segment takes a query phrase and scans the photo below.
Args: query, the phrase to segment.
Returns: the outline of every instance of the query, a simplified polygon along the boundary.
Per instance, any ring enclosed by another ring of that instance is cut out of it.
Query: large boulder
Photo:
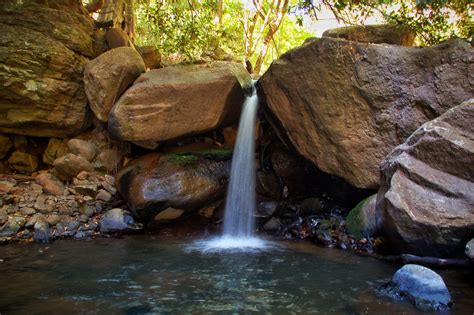
[[[225,190],[227,178],[230,171],[230,156],[220,157],[201,155],[179,154],[171,154],[163,155],[156,153],[151,153],[136,160],[117,174],[116,180],[118,190],[130,208],[140,217],[146,221],[151,220],[162,211],[170,207],[190,211],[196,210],[212,202],[223,194]]]
[[[359,188],[377,188],[379,184],[379,166],[382,159],[397,145],[401,143],[423,123],[435,118],[451,108],[472,97],[474,93],[474,66],[472,62],[474,50],[469,43],[456,39],[433,47],[417,48],[360,43],[340,39],[323,38],[310,42],[285,54],[273,64],[260,80],[262,93],[276,121],[284,128],[279,132],[287,137],[300,153],[325,172],[342,177]]]
[[[95,55],[92,42],[93,22],[84,9],[80,1],[67,0],[63,1],[54,1],[26,0],[22,1],[0,1],[0,24],[2,36],[0,36],[0,100],[0,132],[4,132],[34,136],[63,137],[76,133],[88,125],[90,120],[87,114],[87,100],[82,83],[83,69],[86,62]]]
[[[204,132],[223,126],[238,122],[241,107],[245,96],[243,88],[250,87],[250,77],[241,64],[226,62],[215,62],[211,64],[176,66],[153,70],[141,75],[132,86],[122,96],[112,109],[109,116],[109,131],[116,139],[126,141],[155,143],[161,141]]]
[[[415,34],[408,28],[396,25],[380,24],[382,25],[349,26],[337,28],[328,30],[323,33],[323,37],[342,38],[347,40],[368,43],[380,43],[405,46],[414,46]]]
[[[383,230],[394,249],[408,253],[431,256],[462,256],[465,244],[474,236],[474,124],[474,98],[448,111],[438,118],[423,125],[401,145],[395,148],[381,164],[382,182],[378,193],[376,211],[381,213],[376,216],[382,218]]]
[[[90,106],[96,117],[103,122],[107,122],[109,113],[115,101],[117,101],[121,95],[135,80],[141,73],[145,72],[145,65],[141,56],[133,47],[120,47],[111,50],[101,55],[87,64],[85,68],[84,77],[84,85]]]

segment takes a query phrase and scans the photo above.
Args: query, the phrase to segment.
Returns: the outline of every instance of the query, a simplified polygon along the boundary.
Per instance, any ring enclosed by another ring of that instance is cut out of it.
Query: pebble
[[[107,202],[112,200],[113,196],[108,192],[104,190],[100,190],[97,195],[96,198],[96,200],[101,200]]]

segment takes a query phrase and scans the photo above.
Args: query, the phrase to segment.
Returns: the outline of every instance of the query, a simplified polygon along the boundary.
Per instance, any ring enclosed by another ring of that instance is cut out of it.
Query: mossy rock
[[[197,162],[201,158],[205,158],[213,160],[225,160],[231,158],[232,154],[232,151],[228,149],[206,149],[202,150],[199,150],[191,152],[179,153],[173,153],[165,155],[172,161],[176,163],[191,164]]]
[[[373,235],[376,231],[375,204],[377,195],[375,194],[358,203],[355,207],[351,210],[346,218],[346,228],[348,233],[359,239]]]

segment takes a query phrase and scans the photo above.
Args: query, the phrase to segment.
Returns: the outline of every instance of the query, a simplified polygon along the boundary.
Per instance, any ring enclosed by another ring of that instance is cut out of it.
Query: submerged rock
[[[173,154],[163,155],[155,153],[151,153],[136,160],[117,174],[116,180],[118,190],[130,208],[140,217],[146,220],[150,220],[166,208],[171,207],[187,211],[196,210],[212,202],[223,195],[225,191],[225,186],[230,170],[230,154],[224,158],[210,158],[202,156],[189,154]]]
[[[13,236],[19,231],[21,227],[19,223],[14,219],[10,217],[6,223],[2,226],[0,226],[0,237],[9,237]]]
[[[101,233],[118,232],[122,232],[132,230],[138,230],[142,228],[142,225],[139,223],[135,223],[134,218],[130,214],[130,213],[124,210],[119,208],[115,208],[108,211],[104,214],[99,223]]]
[[[131,88],[127,90],[114,106],[109,115],[109,131],[116,139],[135,142],[140,145],[146,143],[145,147],[152,147],[151,143],[204,132],[238,122],[240,110],[244,99],[244,88],[250,88],[250,77],[241,64],[226,62],[215,62],[210,64],[200,65],[186,65],[172,66],[147,72],[139,77]]]
[[[474,89],[470,75],[474,70],[471,61],[474,56],[474,50],[470,44],[459,39],[450,40],[433,47],[417,48],[360,43],[330,38],[322,38],[303,45],[286,53],[273,63],[260,80],[260,92],[281,128],[279,133],[286,137],[304,157],[310,160],[322,171],[342,177],[353,185],[362,188],[377,188],[379,184],[379,165],[385,156],[425,122],[434,119],[451,108],[472,97]]]
[[[417,308],[424,311],[446,310],[452,303],[451,296],[442,278],[436,273],[430,269],[419,265],[409,264],[399,269],[394,275],[388,286],[390,293],[407,298],[414,303]]]
[[[48,243],[50,240],[50,234],[49,225],[46,221],[40,220],[34,224],[34,238],[35,242],[42,243]]]
[[[474,239],[472,239],[466,244],[465,249],[465,254],[470,260],[474,261]]]
[[[438,118],[423,125],[402,144],[394,149],[381,164],[382,185],[378,193],[377,204],[378,217],[382,220],[383,230],[392,248],[402,252],[425,256],[445,257],[450,256],[462,256],[466,242],[473,236],[474,226],[474,124],[474,98],[450,110]]]
[[[90,123],[87,106],[87,101],[82,82],[83,68],[87,61],[95,55],[93,48],[93,22],[80,1],[67,0],[61,1],[41,1],[26,0],[22,1],[0,1],[0,24],[2,31],[0,38],[0,58],[2,65],[0,69],[0,104],[0,132],[47,137],[64,137],[80,131]]]

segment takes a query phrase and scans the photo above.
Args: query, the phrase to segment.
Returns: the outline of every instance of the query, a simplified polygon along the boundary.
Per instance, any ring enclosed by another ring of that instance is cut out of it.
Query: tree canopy
[[[309,19],[318,20],[323,9],[329,9],[337,20],[348,25],[363,25],[369,17],[376,15],[387,23],[402,25],[411,29],[417,36],[417,43],[422,46],[436,44],[452,37],[462,37],[472,40],[473,28],[472,14],[473,6],[470,0],[285,0],[122,0],[118,1],[104,0],[93,0],[89,5],[99,2],[102,9],[101,15],[103,21],[112,14],[122,16],[122,27],[138,45],[155,45],[169,63],[192,61],[203,59],[234,59],[253,66],[254,73],[261,73],[276,58],[287,50],[299,45],[307,38],[313,36],[304,26]],[[132,11],[133,18],[128,14],[116,14],[122,10]]]

